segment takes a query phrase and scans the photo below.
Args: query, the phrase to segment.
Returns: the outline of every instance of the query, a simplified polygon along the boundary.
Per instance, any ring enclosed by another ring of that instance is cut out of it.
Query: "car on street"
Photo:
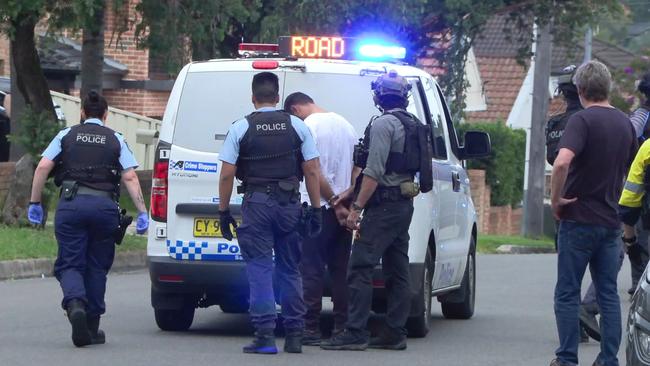
[[[252,112],[251,81],[254,74],[264,71],[274,72],[279,78],[281,103],[288,94],[299,91],[308,94],[322,106],[343,116],[351,122],[360,137],[373,116],[380,114],[374,105],[370,85],[380,75],[392,70],[407,78],[412,86],[408,110],[431,127],[434,150],[433,168],[434,190],[414,198],[414,214],[410,229],[410,271],[412,291],[412,306],[408,325],[409,335],[423,337],[429,330],[433,297],[440,301],[445,318],[470,319],[475,309],[477,216],[470,194],[470,182],[463,163],[466,159],[483,157],[490,153],[490,137],[482,132],[468,132],[460,144],[441,87],[429,73],[392,59],[403,57],[403,48],[392,45],[367,43],[355,38],[282,36],[278,45],[241,44],[240,58],[188,63],[179,73],[164,113],[154,164],[151,204],[151,218],[147,250],[151,287],[151,300],[157,324],[161,329],[174,331],[185,330],[191,326],[196,308],[217,305],[226,313],[245,313],[248,309],[248,284],[238,242],[224,240],[219,230],[218,202],[219,153],[230,124]],[[380,264],[375,271],[373,311],[382,312],[386,309],[385,287]],[[234,192],[230,203],[231,211],[239,221],[241,196]]]
[[[647,267],[632,297],[631,306],[629,312],[627,324],[627,332],[626,357],[628,366],[643,366],[650,365],[650,273]]]

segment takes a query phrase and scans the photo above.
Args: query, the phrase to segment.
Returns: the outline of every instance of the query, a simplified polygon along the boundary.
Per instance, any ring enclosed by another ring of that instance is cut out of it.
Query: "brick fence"
[[[520,231],[522,216],[522,208],[516,208],[514,209],[509,206],[492,206],[490,201],[491,189],[485,182],[485,170],[468,170],[472,198],[478,217],[478,233],[498,235],[519,235]]]

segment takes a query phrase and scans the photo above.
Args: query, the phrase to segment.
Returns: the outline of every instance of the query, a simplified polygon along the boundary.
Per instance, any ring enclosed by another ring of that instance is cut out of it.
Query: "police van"
[[[227,241],[221,237],[218,221],[218,181],[221,165],[219,153],[231,123],[251,113],[254,108],[251,102],[251,82],[254,74],[264,71],[274,72],[279,78],[281,103],[291,93],[300,91],[309,95],[322,107],[345,117],[361,136],[371,118],[380,113],[374,105],[370,84],[380,75],[392,70],[407,78],[412,87],[407,110],[431,126],[434,156],[433,161],[434,190],[414,197],[414,216],[409,230],[410,242],[409,254],[412,295],[411,315],[408,324],[409,335],[423,337],[429,331],[432,298],[437,297],[446,318],[465,319],[472,317],[475,305],[477,216],[471,197],[468,175],[463,167],[463,160],[486,156],[490,150],[489,136],[480,132],[468,132],[460,144],[440,87],[428,72],[394,61],[405,56],[405,49],[394,45],[366,43],[359,39],[335,37],[281,37],[279,45],[241,44],[239,59],[223,59],[189,63],[179,73],[165,111],[155,158],[151,202],[151,218],[147,250],[151,283],[151,299],[157,324],[162,330],[179,331],[190,329],[196,309],[218,304],[225,313],[245,313],[248,309],[248,287],[244,264],[237,240]],[[373,281],[373,311],[386,311],[385,287],[380,265],[376,269]],[[241,195],[234,192],[229,206],[236,219],[240,220]]]

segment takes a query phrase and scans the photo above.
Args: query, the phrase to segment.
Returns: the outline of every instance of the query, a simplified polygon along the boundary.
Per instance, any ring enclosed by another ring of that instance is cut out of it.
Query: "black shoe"
[[[347,350],[362,351],[367,349],[368,345],[368,340],[366,336],[356,334],[346,329],[345,331],[335,336],[328,340],[322,341],[320,345],[321,349],[328,350]]]
[[[91,336],[91,344],[95,345],[98,344],[105,344],[106,341],[105,337],[105,333],[99,329],[100,319],[100,315],[93,315],[95,316],[87,315],[87,323]]]
[[[398,350],[404,350],[407,348],[406,335],[401,332],[393,330],[386,329],[382,330],[378,337],[374,337],[370,339],[369,348],[381,349]]]
[[[601,338],[600,332],[600,328],[596,319],[595,314],[592,313],[586,310],[584,306],[581,306],[579,316],[581,326],[582,326],[587,334],[596,341],[600,342]]]
[[[287,353],[302,353],[302,349],[303,331],[301,330],[289,330],[289,328],[286,332],[284,350]]]
[[[583,326],[580,326],[580,343],[588,343],[589,341],[589,337],[585,330]]]
[[[68,302],[66,309],[67,315],[72,328],[72,340],[74,345],[78,347],[83,347],[92,343],[90,331],[88,329],[85,305],[81,300],[73,299]]]
[[[309,346],[319,346],[322,340],[322,336],[320,332],[317,330],[305,330],[303,334],[302,341],[302,345]]]
[[[244,353],[269,354],[277,354],[278,352],[275,341],[274,329],[262,329],[257,331],[256,331],[254,340],[248,345],[242,348]]]
[[[570,365],[566,363],[559,360],[560,359],[555,359],[551,362],[550,366],[570,366]]]

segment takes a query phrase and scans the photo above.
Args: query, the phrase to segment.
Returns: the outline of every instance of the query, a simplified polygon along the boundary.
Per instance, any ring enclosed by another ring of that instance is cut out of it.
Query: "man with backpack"
[[[363,142],[355,151],[355,166],[363,168],[361,182],[355,185],[359,189],[346,224],[351,228],[359,231],[353,245],[348,269],[349,311],[345,331],[321,343],[321,348],[329,350],[364,350],[368,347],[397,350],[407,349],[405,325],[410,312],[411,297],[408,254],[409,242],[408,231],[413,213],[413,199],[420,191],[427,192],[432,186],[430,131],[416,117],[406,111],[411,86],[407,80],[391,70],[371,84],[374,95],[374,101],[383,114],[372,121],[366,130]],[[372,301],[372,273],[381,258],[387,293],[387,306],[386,327],[377,338],[370,339],[366,328]],[[419,183],[414,180],[419,171]],[[364,215],[361,221],[360,216],[363,210]]]

